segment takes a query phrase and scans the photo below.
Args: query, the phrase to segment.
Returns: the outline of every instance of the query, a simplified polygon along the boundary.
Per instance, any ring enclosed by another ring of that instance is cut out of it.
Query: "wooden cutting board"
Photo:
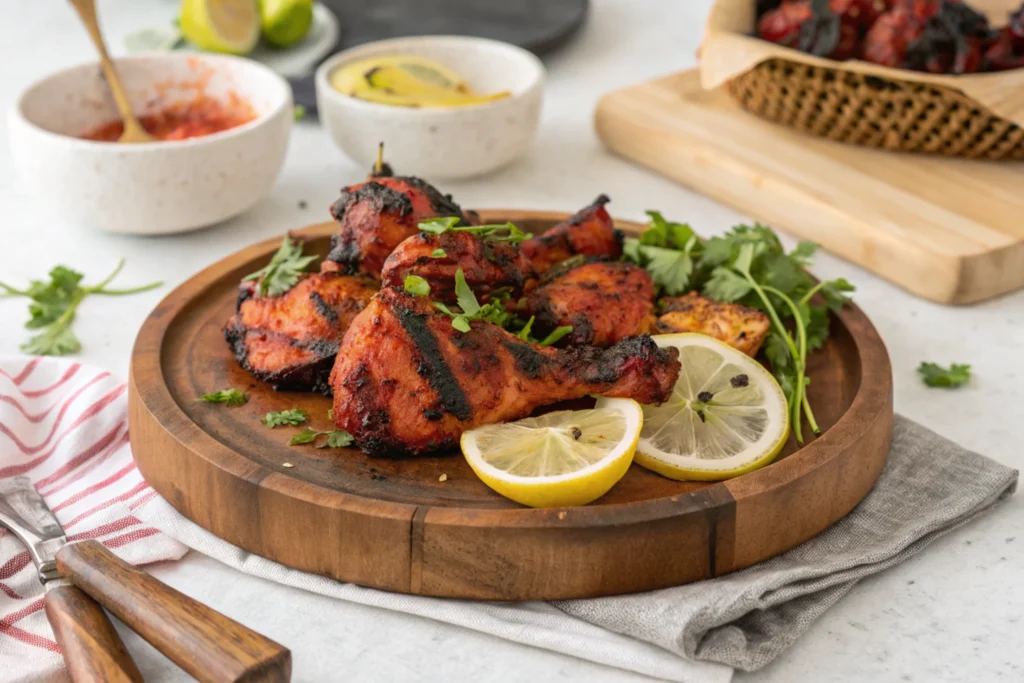
[[[480,482],[459,453],[404,459],[373,459],[357,450],[287,446],[296,428],[267,429],[258,420],[268,412],[298,407],[306,411],[313,429],[328,430],[329,397],[271,390],[242,371],[224,341],[222,327],[235,309],[239,279],[263,266],[281,243],[278,238],[255,244],[203,270],[171,293],[144,322],[133,352],[129,385],[130,438],[134,457],[146,481],[186,517],[241,548],[295,568],[367,586],[422,595],[505,600],[575,598],[627,593],[676,585],[724,574],[779,554],[816,535],[848,513],[870,490],[887,459],[893,418],[891,366],[883,343],[862,311],[850,305],[833,321],[831,339],[809,358],[809,397],[824,434],[800,448],[790,439],[776,463],[726,482],[709,484],[668,480],[634,465],[606,496],[585,507],[529,510],[499,496]],[[511,221],[537,235],[566,216],[539,212],[482,211],[485,223]],[[235,408],[196,402],[198,395],[230,387],[248,391],[249,403]],[[326,223],[294,233],[311,240],[306,251],[326,255],[336,224]],[[620,229],[635,230],[641,226],[619,222]]]
[[[946,304],[974,303],[1024,287],[1024,163],[984,162],[872,150],[808,136],[760,119],[740,109],[723,91],[702,91],[697,71],[688,71],[614,92],[601,99],[594,119],[598,135],[609,149],[765,222],[821,244],[829,250],[922,297]]]

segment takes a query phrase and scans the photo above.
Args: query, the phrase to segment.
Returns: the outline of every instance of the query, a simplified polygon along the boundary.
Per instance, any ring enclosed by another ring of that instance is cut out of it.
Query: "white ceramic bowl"
[[[348,49],[328,59],[317,69],[315,81],[319,116],[335,143],[358,164],[369,168],[376,159],[378,142],[384,142],[386,159],[398,175],[421,175],[427,178],[464,178],[489,172],[509,163],[525,153],[533,140],[540,117],[545,71],[539,59],[525,50],[502,42],[480,38],[445,36],[425,36],[383,40]],[[413,108],[392,106],[361,100],[339,92],[330,85],[330,74],[345,64],[372,56],[410,54],[432,59],[459,73],[473,89],[481,93],[511,91],[510,97],[476,105],[451,108]]]
[[[232,56],[165,53],[117,59],[117,67],[137,115],[152,113],[180,100],[194,101],[197,90],[225,102],[233,93],[249,102],[258,116],[252,121],[222,132],[186,140],[133,144],[87,141],[76,136],[118,117],[97,63],[76,66],[49,76],[29,87],[16,102],[8,116],[10,146],[17,170],[39,200],[74,222],[114,232],[152,234],[180,232],[214,224],[246,211],[270,190],[283,164],[294,116],[290,86],[282,77],[256,62]]]

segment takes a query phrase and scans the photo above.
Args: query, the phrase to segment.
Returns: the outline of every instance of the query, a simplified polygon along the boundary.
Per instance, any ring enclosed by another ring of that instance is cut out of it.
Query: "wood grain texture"
[[[79,589],[71,585],[47,585],[44,603],[45,611],[66,664],[68,672],[74,683],[141,683],[144,679],[102,607]]]
[[[198,680],[211,683],[238,682],[278,682],[290,680],[291,658],[289,650],[170,587],[148,574],[119,559],[97,541],[87,540],[66,545],[57,552],[56,560],[61,574],[99,602],[144,639]]]
[[[692,70],[611,93],[600,100],[595,117],[596,132],[609,149],[759,219],[819,243],[831,251],[920,296],[945,304],[970,304],[1024,287],[1024,224],[1018,219],[1024,212],[1024,163],[961,160],[867,149],[808,136],[762,120],[740,109],[724,92],[701,90],[698,73]]]
[[[169,295],[143,324],[133,353],[129,392],[132,449],[145,479],[184,515],[221,537],[252,552],[296,568],[363,585],[422,595],[509,600],[571,598],[618,594],[676,585],[727,573],[772,556],[810,538],[846,514],[870,490],[887,457],[893,416],[891,370],[885,348],[868,319],[853,305],[833,320],[833,338],[809,359],[810,399],[825,433],[799,450],[791,440],[775,464],[726,483],[672,482],[635,465],[605,497],[583,508],[527,509],[495,494],[480,482],[459,454],[396,460],[372,459],[357,450],[287,446],[292,429],[267,429],[257,422],[265,413],[297,407],[307,411],[314,429],[329,429],[329,398],[307,394],[271,391],[239,369],[220,332],[235,306],[237,280],[263,265],[280,243],[276,238],[251,246],[204,270]],[[563,214],[484,210],[483,221],[513,221],[529,232],[542,232]],[[249,391],[250,401],[237,409],[195,402],[195,396],[230,386]],[[334,223],[324,223],[296,233],[310,239],[309,251],[325,255]],[[640,226],[619,222],[626,231]]]

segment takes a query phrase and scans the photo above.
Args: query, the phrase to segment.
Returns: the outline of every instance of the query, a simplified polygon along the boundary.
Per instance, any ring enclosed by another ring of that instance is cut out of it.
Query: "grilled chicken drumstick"
[[[645,403],[660,403],[669,397],[680,370],[676,349],[659,349],[649,336],[631,337],[607,349],[576,347],[564,350],[530,344],[493,324],[473,321],[469,333],[453,329],[451,318],[436,311],[428,297],[417,297],[395,288],[384,288],[354,320],[343,340],[330,380],[334,395],[333,415],[336,426],[352,433],[364,452],[378,456],[421,454],[455,447],[463,431],[486,424],[523,418],[539,406],[592,394],[632,398]]]
[[[416,177],[385,177],[381,176],[342,189],[340,198],[332,205],[331,212],[339,224],[339,231],[332,239],[332,248],[322,266],[323,271],[337,270],[349,274],[362,273],[379,279],[385,260],[402,241],[418,232],[418,223],[428,218],[456,216],[462,218],[465,225],[470,225],[469,220],[458,205],[431,185]]]
[[[660,299],[659,305],[663,311],[656,324],[657,333],[690,332],[700,333],[717,338],[751,357],[756,356],[770,330],[771,324],[767,315],[758,310],[738,304],[721,302],[691,292],[685,296]]]
[[[367,278],[336,273],[305,275],[296,286],[280,296],[261,296],[256,293],[256,282],[242,283],[236,312],[223,331],[240,365],[256,377],[273,385],[275,389],[316,391],[329,393],[328,379],[340,341],[352,320],[370,301],[377,289],[375,282]]]
[[[508,242],[483,239],[473,234],[462,232],[447,232],[442,234],[421,233],[402,242],[385,262],[381,276],[383,285],[402,288],[405,278],[410,275],[422,277],[431,286],[431,298],[447,302],[454,301],[455,273],[461,268],[467,283],[483,301],[488,293],[496,289],[506,289],[515,300],[522,292],[525,281],[535,275],[532,266],[516,245]]]
[[[629,263],[613,261],[595,261],[572,267],[568,262],[548,272],[541,284],[528,295],[525,301],[525,314],[536,316],[533,328],[542,337],[560,326],[573,326],[572,331],[561,343],[571,345],[588,344],[605,347],[631,336],[652,331],[656,320],[653,315],[655,291],[653,280],[645,269]]]
[[[601,256],[616,260],[622,255],[623,234],[615,228],[612,219],[603,206],[611,200],[605,195],[600,195],[593,203],[539,236],[522,242],[521,249],[537,271],[541,275],[562,262],[578,254],[589,256]]]

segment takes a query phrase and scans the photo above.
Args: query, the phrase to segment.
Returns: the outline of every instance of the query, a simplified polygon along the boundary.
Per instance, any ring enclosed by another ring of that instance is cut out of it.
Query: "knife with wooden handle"
[[[0,523],[25,543],[46,590],[45,607],[74,683],[98,681],[142,681],[142,677],[103,610],[101,604],[188,673],[203,683],[219,683],[229,681],[288,682],[291,671],[291,655],[288,649],[170,587],[146,573],[121,560],[94,539],[68,543],[64,531],[26,476],[0,481]]]

